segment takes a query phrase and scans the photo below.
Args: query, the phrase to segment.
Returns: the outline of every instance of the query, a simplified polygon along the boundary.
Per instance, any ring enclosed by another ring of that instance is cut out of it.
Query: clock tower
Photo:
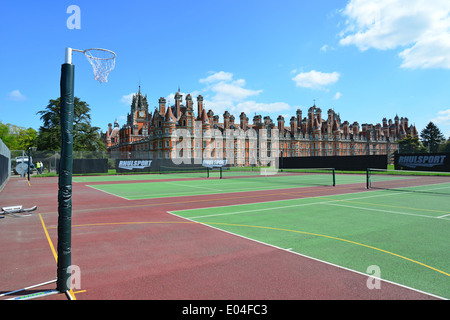
[[[144,96],[141,92],[140,85],[138,91],[135,95],[133,95],[131,106],[131,112],[127,116],[127,122],[126,127],[131,128],[131,141],[136,141],[140,139],[148,134],[148,130],[150,119],[151,118],[149,114],[148,109],[147,95]]]
[[[131,122],[139,122],[146,121],[148,117],[148,108],[147,95],[144,96],[142,95],[140,85],[139,88],[138,93],[134,94],[133,96],[131,108]]]

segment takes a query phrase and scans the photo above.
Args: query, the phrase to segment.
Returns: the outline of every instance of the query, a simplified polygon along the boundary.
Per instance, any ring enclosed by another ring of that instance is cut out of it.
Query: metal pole
[[[65,55],[65,63],[70,64],[72,64],[72,49],[70,48],[66,48]]]
[[[28,183],[30,180],[30,165],[31,167],[30,159],[30,155],[31,149],[29,146],[28,151],[28,155],[27,153],[28,158],[28,162],[27,173]]]
[[[370,187],[370,170],[368,167],[366,170],[366,189],[369,189]]]
[[[335,172],[335,168],[332,168],[332,181],[333,181],[332,185],[335,186],[336,186]]]

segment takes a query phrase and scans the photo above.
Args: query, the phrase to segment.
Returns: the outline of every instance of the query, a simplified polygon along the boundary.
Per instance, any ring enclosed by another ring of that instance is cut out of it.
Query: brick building
[[[131,111],[127,116],[127,122],[120,128],[117,121],[108,125],[108,130],[103,135],[108,151],[112,158],[139,159],[175,159],[183,157],[190,159],[213,158],[226,158],[238,165],[260,164],[258,159],[268,156],[279,156],[282,151],[283,157],[366,155],[390,155],[398,149],[397,141],[409,135],[418,136],[415,126],[409,124],[407,118],[394,117],[394,121],[383,118],[381,123],[360,125],[356,122],[341,121],[340,115],[330,108],[325,115],[316,105],[309,108],[305,115],[299,108],[288,122],[280,115],[275,122],[268,116],[255,115],[251,124],[247,115],[243,111],[239,116],[239,121],[227,111],[223,115],[223,122],[219,122],[219,115],[215,115],[213,110],[205,110],[201,94],[197,98],[197,109],[195,114],[193,100],[189,93],[185,98],[185,104],[182,103],[182,96],[178,91],[175,95],[175,105],[167,105],[166,98],[160,98],[158,107],[153,112],[149,111],[147,97],[142,94],[140,89],[132,98]],[[180,138],[180,132],[185,136]]]

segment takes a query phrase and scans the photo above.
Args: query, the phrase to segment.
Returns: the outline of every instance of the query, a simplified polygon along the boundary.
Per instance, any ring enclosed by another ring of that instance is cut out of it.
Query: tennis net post
[[[366,189],[369,189],[370,187],[370,168],[367,168],[366,171]]]

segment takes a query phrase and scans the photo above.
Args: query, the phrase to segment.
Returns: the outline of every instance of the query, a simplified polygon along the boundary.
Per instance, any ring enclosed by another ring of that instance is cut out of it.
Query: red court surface
[[[171,215],[167,211],[269,201],[285,199],[363,191],[363,185],[348,185],[263,191],[215,195],[139,200],[127,200],[88,187],[83,183],[73,183],[72,235],[72,264],[78,266],[80,271],[80,288],[73,289],[76,300],[330,300],[428,300],[436,297],[388,282],[382,281],[380,289],[368,289],[367,282],[369,275],[359,273],[199,224]],[[38,208],[31,217],[18,218],[7,216],[0,220],[0,258],[1,262],[0,283],[0,294],[56,279],[57,215],[57,178],[32,178],[30,186],[25,179],[12,177],[0,195],[0,207],[20,205],[26,208],[36,205]],[[55,288],[55,283],[1,298],[13,297]],[[66,300],[64,293],[41,298],[48,300]]]

